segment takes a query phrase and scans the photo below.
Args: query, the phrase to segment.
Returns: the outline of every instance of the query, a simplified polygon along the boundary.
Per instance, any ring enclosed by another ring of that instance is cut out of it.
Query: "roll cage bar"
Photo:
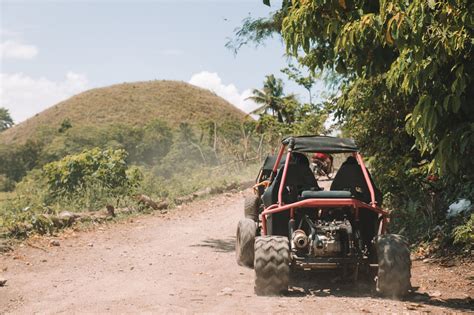
[[[370,204],[364,202],[353,198],[312,198],[303,200],[288,204],[284,204],[282,195],[285,185],[288,170],[288,166],[291,160],[291,154],[295,145],[295,138],[287,138],[282,141],[271,175],[270,181],[273,181],[278,169],[281,160],[285,153],[287,147],[287,152],[281,181],[278,192],[278,202],[264,209],[262,213],[262,235],[267,235],[267,215],[273,214],[285,211],[290,211],[290,220],[294,218],[295,211],[299,208],[304,208],[321,207],[319,208],[329,207],[348,206],[353,208],[355,212],[355,220],[359,221],[359,209],[364,208],[377,213],[381,218],[381,224],[379,232],[384,234],[388,220],[389,212],[377,206],[375,198],[375,191],[361,155],[357,149],[349,151],[356,160],[361,168],[366,183],[369,190],[371,199]],[[304,152],[317,152],[317,150],[312,150],[308,149]],[[342,151],[335,150],[332,153],[338,153]]]

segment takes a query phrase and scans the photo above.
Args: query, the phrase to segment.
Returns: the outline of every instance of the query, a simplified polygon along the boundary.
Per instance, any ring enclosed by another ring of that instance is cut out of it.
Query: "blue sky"
[[[265,74],[274,73],[283,78],[279,70],[287,64],[283,45],[278,38],[268,41],[263,48],[243,47],[236,56],[224,46],[242,20],[250,14],[254,17],[267,16],[273,9],[262,4],[261,0],[245,1],[230,0],[212,1],[52,1],[5,1],[1,0],[1,57],[0,106],[7,107],[16,121],[21,121],[50,106],[72,95],[87,89],[125,82],[165,79],[186,81],[212,90],[247,112],[254,105],[245,100],[251,89],[261,87]],[[286,82],[287,92],[304,92],[292,83]],[[275,9],[280,4],[275,2]]]

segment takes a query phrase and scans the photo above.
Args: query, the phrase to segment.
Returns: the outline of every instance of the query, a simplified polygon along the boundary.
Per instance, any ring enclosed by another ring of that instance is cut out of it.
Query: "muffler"
[[[303,230],[299,229],[295,231],[294,230],[292,237],[292,244],[295,249],[300,250],[306,249],[308,246],[309,242],[308,238],[306,234]]]

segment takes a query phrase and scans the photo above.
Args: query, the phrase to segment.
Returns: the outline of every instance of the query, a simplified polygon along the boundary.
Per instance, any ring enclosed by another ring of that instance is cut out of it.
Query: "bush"
[[[12,145],[0,144],[0,175],[5,177],[3,187],[0,187],[0,191],[8,191],[14,187],[14,183],[19,181],[26,175],[28,171],[34,168],[37,164],[43,147],[42,143],[35,141],[27,141],[26,143],[19,145]]]
[[[117,207],[136,207],[135,194],[145,194],[157,201],[165,200],[171,205],[199,190],[221,191],[225,187],[254,177],[263,155],[269,147],[266,135],[257,133],[255,122],[250,120],[243,124],[233,121],[210,122],[201,126],[183,123],[173,130],[166,124],[157,120],[139,127],[118,125],[99,127],[75,126],[59,133],[57,129],[44,128],[37,136],[39,142],[31,142],[23,146],[0,145],[0,186],[14,191],[3,196],[9,196],[0,200],[0,226],[10,231],[10,235],[20,237],[27,236],[31,230],[46,234],[59,227],[53,225],[50,218],[64,210],[75,212],[94,211],[109,205]]]
[[[70,155],[57,162],[46,164],[43,169],[30,171],[16,187],[15,192],[0,202],[0,226],[8,228],[12,236],[19,237],[26,237],[29,231],[36,231],[42,233],[50,233],[58,227],[54,225],[48,215],[58,213],[64,210],[77,211],[81,212],[85,210],[97,210],[109,204],[119,206],[119,204],[133,205],[132,195],[140,188],[143,178],[141,171],[136,167],[128,167],[125,161],[128,154],[123,150],[101,150],[96,148],[76,155]]]
[[[97,148],[75,155],[69,155],[59,161],[46,164],[43,168],[44,174],[48,183],[49,189],[53,196],[63,196],[74,192],[83,187],[89,182],[94,182],[101,183],[103,186],[111,189],[125,187],[127,182],[126,172],[127,166],[125,160],[128,154],[123,150],[101,150]]]
[[[470,217],[465,224],[460,225],[453,229],[454,244],[460,245],[465,247],[470,250],[470,249],[474,248],[474,212]]]

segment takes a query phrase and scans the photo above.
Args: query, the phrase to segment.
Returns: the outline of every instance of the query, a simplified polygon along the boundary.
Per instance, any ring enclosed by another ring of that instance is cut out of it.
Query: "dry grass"
[[[142,125],[155,119],[159,119],[169,122],[170,126],[175,126],[181,122],[196,123],[206,120],[210,120],[220,122],[224,120],[243,120],[246,114],[220,97],[209,91],[184,82],[170,81],[156,81],[125,83],[103,88],[94,89],[81,93],[46,110],[0,134],[0,143],[22,143],[29,139],[33,138],[41,126],[55,126],[59,127],[62,121],[67,118],[71,121],[73,127],[84,126],[101,126],[119,123],[131,125]]]

